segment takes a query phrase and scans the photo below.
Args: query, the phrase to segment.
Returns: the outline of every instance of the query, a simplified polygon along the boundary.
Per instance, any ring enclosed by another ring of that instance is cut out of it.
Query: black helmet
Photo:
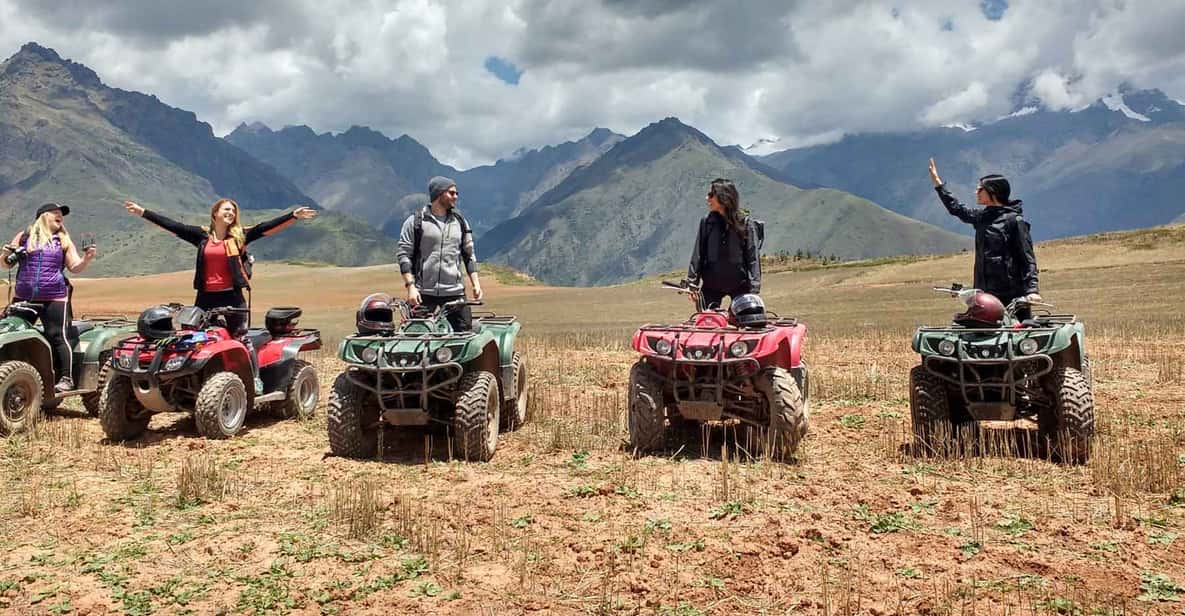
[[[395,317],[394,300],[389,294],[377,293],[364,298],[356,315],[357,330],[359,334],[377,334],[391,332],[395,329]]]
[[[207,322],[207,316],[204,310],[195,306],[186,306],[177,311],[175,318],[175,322],[177,329],[193,330],[203,329]]]
[[[741,327],[764,327],[767,321],[764,304],[760,297],[755,294],[744,294],[736,297],[732,300],[729,311],[730,321],[735,325]]]
[[[140,336],[147,340],[157,340],[173,336],[175,332],[173,321],[174,311],[165,305],[157,305],[144,310],[138,318],[137,329]]]

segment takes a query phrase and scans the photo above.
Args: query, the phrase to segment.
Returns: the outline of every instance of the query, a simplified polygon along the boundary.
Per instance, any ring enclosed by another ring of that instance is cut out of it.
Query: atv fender
[[[483,348],[480,354],[471,361],[465,368],[466,373],[473,371],[485,371],[494,375],[498,383],[500,392],[505,392],[507,388],[504,384],[510,382],[511,377],[509,373],[513,370],[509,366],[504,369],[500,362],[499,350],[496,342],[490,341]],[[507,399],[503,393],[501,399]]]
[[[777,362],[772,365],[788,366],[793,369],[802,367],[803,346],[806,333],[806,326],[800,323],[792,328],[788,328],[778,334],[780,335]]]
[[[43,395],[45,400],[50,400],[54,398],[53,386],[55,382],[53,375],[51,348],[40,332],[34,329],[9,332],[0,337],[0,361],[15,360],[26,362],[33,366],[41,374],[43,385]]]
[[[111,350],[122,341],[135,337],[137,333],[133,326],[121,327],[104,327],[100,326],[85,333],[77,339],[80,347],[85,342],[85,350],[81,350],[82,362],[90,364],[97,364],[100,355],[104,352]]]
[[[269,342],[261,349],[257,349],[260,377],[264,384],[265,391],[274,391],[288,383],[296,360],[301,352],[320,349],[322,345],[318,332],[304,335],[276,338]]]
[[[254,382],[250,359],[244,346],[237,341],[231,340],[217,342],[206,346],[196,353],[191,360],[191,367],[201,370],[204,379],[208,379],[215,373],[223,371],[230,371],[238,375],[244,384],[250,384]],[[249,408],[253,405],[254,395],[254,387],[248,386],[247,391]]]

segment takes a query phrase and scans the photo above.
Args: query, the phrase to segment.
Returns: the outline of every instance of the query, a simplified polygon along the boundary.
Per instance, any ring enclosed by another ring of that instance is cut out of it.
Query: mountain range
[[[325,210],[315,221],[298,225],[255,246],[258,257],[358,265],[392,261],[395,236],[407,214],[427,201],[423,191],[431,175],[455,177],[462,194],[460,205],[478,235],[478,257],[510,265],[550,284],[609,284],[685,267],[698,219],[705,214],[704,193],[712,177],[731,177],[741,190],[742,205],[767,223],[765,252],[804,252],[850,258],[953,251],[969,247],[968,231],[939,206],[926,173],[926,159],[933,155],[952,190],[971,199],[976,177],[992,171],[1008,175],[1038,238],[1185,221],[1185,202],[1176,196],[1185,181],[1185,107],[1157,91],[1126,91],[1075,111],[1052,111],[1031,103],[992,123],[900,133],[850,135],[835,143],[753,156],[776,148],[777,139],[764,139],[749,150],[717,144],[696,129],[670,117],[627,137],[599,127],[578,140],[518,152],[496,163],[463,170],[444,164],[409,134],[393,138],[361,125],[336,134],[296,125],[274,130],[260,123],[242,124],[223,139],[191,112],[171,107],[150,95],[107,87],[94,71],[33,42],[0,65],[0,212],[8,222],[0,232],[14,234],[38,203],[57,200],[76,207],[68,222],[72,230],[97,234],[102,256],[87,273],[108,275],[191,268],[192,256],[164,233],[121,212],[118,203],[127,197],[194,224],[207,220],[209,204],[220,195],[237,199],[247,224],[302,202]]]
[[[125,214],[119,204],[130,198],[169,216],[196,224],[208,221],[208,209],[218,196],[234,197],[243,209],[242,217],[246,224],[276,215],[279,209],[302,203],[318,207],[312,199],[274,169],[213,134],[211,127],[186,111],[167,106],[153,96],[107,87],[92,69],[62,58],[52,50],[30,42],[0,65],[0,215],[5,222],[0,230],[5,241],[26,225],[37,205],[51,200],[73,206],[66,226],[74,233],[92,234],[98,239],[100,256],[87,271],[88,275],[132,274],[192,268],[193,253],[179,249],[178,241],[149,224]],[[252,246],[260,258],[320,261],[349,265],[373,264],[389,260],[393,242],[376,229],[357,220],[330,212],[284,232],[282,242],[270,238]]]
[[[1014,198],[1021,198],[1036,239],[1044,239],[1166,224],[1185,215],[1185,106],[1156,90],[1124,90],[1080,109],[1053,111],[1031,101],[1005,117],[983,125],[939,128],[909,132],[851,135],[831,144],[782,151],[760,157],[761,161],[806,182],[831,186],[860,195],[896,212],[951,229],[965,231],[962,224],[947,215],[935,195],[927,172],[927,159],[934,156],[943,179],[960,198],[973,202],[978,177],[1000,172],[1011,180]]]

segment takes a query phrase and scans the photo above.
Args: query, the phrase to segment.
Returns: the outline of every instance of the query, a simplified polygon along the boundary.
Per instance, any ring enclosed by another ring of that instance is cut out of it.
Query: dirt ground
[[[765,296],[770,307],[808,323],[807,356],[813,371],[810,433],[795,463],[770,462],[750,435],[720,426],[679,436],[664,455],[636,457],[623,448],[630,333],[641,322],[681,319],[691,310],[686,301],[645,283],[596,290],[486,285],[491,310],[520,315],[531,376],[530,421],[517,432],[504,434],[490,464],[454,460],[445,434],[410,429],[386,435],[381,460],[357,461],[328,456],[324,407],[307,422],[255,417],[239,437],[219,442],[201,438],[187,415],[157,415],[144,438],[130,443],[105,443],[98,423],[71,405],[40,423],[36,432],[0,441],[0,613],[583,614],[1182,614],[1185,607],[1185,360],[1185,233],[1146,233],[1040,247],[1045,296],[1087,321],[1100,431],[1090,464],[1068,467],[1021,455],[1012,434],[1000,434],[982,455],[948,459],[920,458],[911,454],[907,382],[912,328],[948,319],[958,306],[927,287],[970,278],[969,255],[867,267],[839,267],[769,275]],[[349,331],[358,301],[370,290],[396,287],[394,268],[341,269],[259,264],[255,306],[303,304],[306,326],[321,327],[331,341]],[[78,284],[79,312],[137,311],[149,303],[189,297],[189,273],[84,282]],[[315,356],[324,398],[340,366],[331,343]]]

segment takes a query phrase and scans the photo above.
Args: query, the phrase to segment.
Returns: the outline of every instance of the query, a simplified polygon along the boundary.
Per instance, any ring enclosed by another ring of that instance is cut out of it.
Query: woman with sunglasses
[[[1010,184],[1002,175],[994,174],[980,178],[976,191],[977,203],[984,208],[971,208],[959,202],[946,188],[938,173],[934,159],[929,160],[930,177],[942,203],[950,214],[973,226],[975,231],[974,287],[994,295],[1005,304],[1022,297],[1034,302],[1041,301],[1038,286],[1038,271],[1030,233],[1030,225],[1023,217],[1022,200],[1010,200]],[[1020,321],[1031,317],[1031,310],[1026,306],[1018,309],[1016,316]]]
[[[705,305],[719,307],[724,297],[734,298],[743,294],[760,294],[761,274],[756,225],[740,208],[739,192],[731,180],[718,178],[711,182],[706,198],[708,214],[701,219],[691,257],[687,277],[688,282],[701,284],[701,291]]]

